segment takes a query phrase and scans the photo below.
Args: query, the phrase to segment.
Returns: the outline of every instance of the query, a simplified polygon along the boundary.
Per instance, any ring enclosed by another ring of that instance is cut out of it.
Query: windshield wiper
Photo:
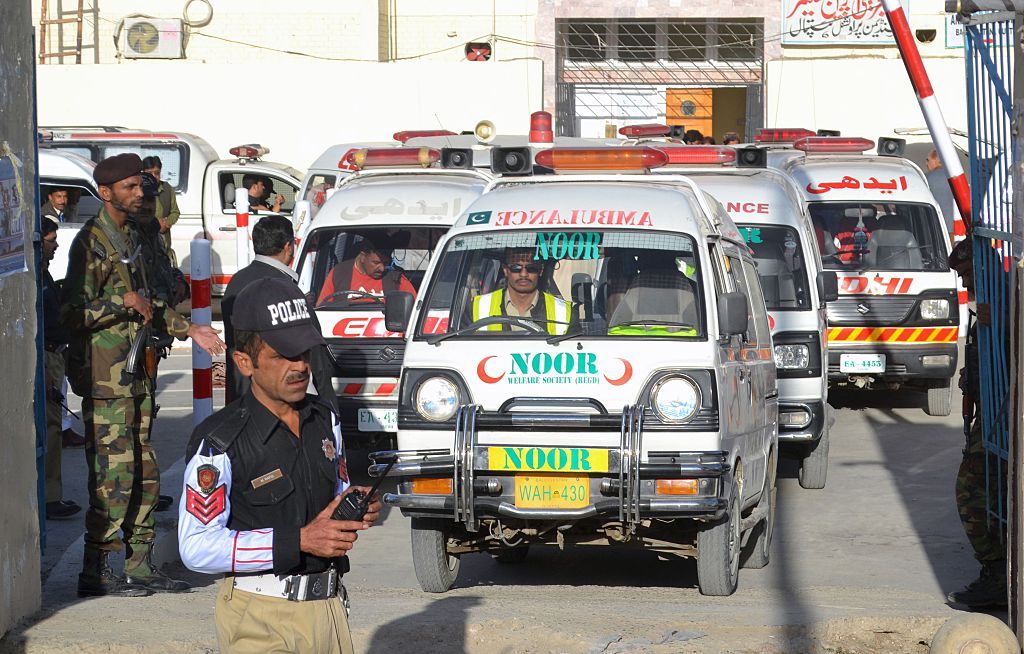
[[[435,345],[450,338],[463,335],[477,331],[484,327],[495,324],[506,324],[521,327],[533,333],[544,333],[545,330],[540,327],[536,322],[546,322],[512,316],[500,316],[490,316],[483,318],[455,331],[431,336],[426,339],[428,344]]]
[[[545,340],[548,344],[555,345],[565,340],[583,335],[583,330],[578,328],[575,330],[571,331],[567,329],[566,333],[552,336]],[[555,324],[566,324],[564,323],[558,322]]]
[[[873,266],[877,268],[881,264],[901,255],[913,250],[931,249],[933,245],[927,244],[923,245],[911,246],[906,246],[897,250],[889,255],[878,261],[874,262]],[[858,271],[861,274],[868,271],[868,268],[863,268]]]
[[[652,326],[671,326],[694,330],[696,329],[692,324],[674,321],[654,320],[634,320],[617,324],[610,328],[611,329],[622,327],[639,326],[643,327]]]

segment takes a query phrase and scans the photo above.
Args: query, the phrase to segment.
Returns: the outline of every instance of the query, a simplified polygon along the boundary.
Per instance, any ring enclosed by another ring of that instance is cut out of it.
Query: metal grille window
[[[617,27],[617,59],[624,61],[653,61],[658,58],[657,31],[657,25],[653,22],[648,23],[619,23]]]
[[[577,61],[598,61],[606,58],[607,42],[607,25],[604,21],[597,23],[579,23],[574,25],[574,29],[564,36],[567,58]]]
[[[724,61],[750,61],[757,58],[761,48],[762,35],[759,24],[735,22],[731,23],[718,23],[717,28],[717,59]]]
[[[707,25],[703,23],[673,22],[666,25],[666,59],[673,61],[701,61],[707,58],[706,54],[708,44]]]

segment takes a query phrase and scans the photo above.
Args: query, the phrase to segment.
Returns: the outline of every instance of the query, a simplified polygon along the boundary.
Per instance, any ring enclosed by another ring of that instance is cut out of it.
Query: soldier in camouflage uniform
[[[156,155],[143,158],[144,171],[150,173],[158,182],[155,201],[155,212],[156,218],[159,222],[159,233],[172,266],[177,267],[176,256],[172,248],[171,227],[179,220],[180,212],[176,200],[175,189],[168,183],[161,180],[162,160]]]
[[[963,589],[949,594],[948,600],[973,609],[1007,606],[1006,547],[1005,534],[1001,533],[999,523],[988,516],[987,497],[999,497],[999,482],[1006,484],[1006,462],[998,461],[1001,471],[994,469],[986,475],[986,460],[997,461],[987,453],[984,446],[980,408],[980,375],[977,339],[977,322],[969,327],[965,352],[965,365],[960,374],[960,387],[964,394],[963,410],[965,427],[965,446],[955,485],[957,507],[961,521],[975,556],[982,567],[979,577]],[[961,275],[965,288],[973,295],[973,263],[971,255],[971,238],[957,244],[950,256],[950,265]],[[988,324],[988,306],[978,305],[978,321]]]
[[[153,511],[159,491],[159,471],[149,436],[152,407],[152,382],[143,364],[132,371],[128,369],[128,357],[134,339],[146,325],[183,339],[189,337],[215,355],[223,351],[224,345],[211,327],[192,325],[161,301],[147,299],[146,272],[139,255],[139,238],[127,220],[130,212],[138,211],[141,201],[141,159],[135,154],[121,154],[101,162],[93,171],[105,209],[81,229],[71,247],[60,323],[72,334],[68,350],[68,371],[73,390],[83,398],[83,419],[86,427],[90,504],[86,517],[85,554],[78,585],[79,596],[111,595],[138,596],[156,592],[181,592],[189,589],[189,584],[169,578],[151,564],[151,552],[155,536]],[[114,573],[107,562],[110,552],[120,550],[119,530],[127,545],[124,578]]]

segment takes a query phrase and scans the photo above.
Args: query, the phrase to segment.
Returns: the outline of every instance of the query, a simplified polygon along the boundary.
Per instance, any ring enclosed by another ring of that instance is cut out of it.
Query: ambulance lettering
[[[906,294],[910,292],[913,282],[913,278],[892,277],[887,279],[877,275],[873,278],[862,276],[848,276],[840,278],[840,293],[846,295],[870,294],[875,295],[887,295]]]
[[[649,211],[577,209],[562,213],[556,209],[539,209],[535,210],[496,211],[494,225],[499,227],[542,226],[608,226],[649,227],[654,225]]]
[[[400,332],[393,332],[386,330],[383,316],[357,316],[344,317],[336,322],[331,332],[333,336],[345,338],[398,338],[404,335]],[[448,320],[446,316],[442,317],[427,316],[424,321],[424,333],[431,334],[443,333],[447,331]]]
[[[726,210],[731,214],[735,213],[750,214],[769,214],[769,203],[739,202],[726,202]]]

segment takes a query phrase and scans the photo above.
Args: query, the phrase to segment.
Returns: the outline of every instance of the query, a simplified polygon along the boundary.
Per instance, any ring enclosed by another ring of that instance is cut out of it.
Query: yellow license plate
[[[581,508],[589,505],[590,481],[588,477],[570,477],[539,475],[515,475],[515,503],[517,508],[572,509]]]
[[[609,468],[608,455],[609,450],[603,449],[565,447],[520,447],[490,446],[488,450],[488,469],[494,471],[515,471],[569,473],[584,473],[607,472]]]

